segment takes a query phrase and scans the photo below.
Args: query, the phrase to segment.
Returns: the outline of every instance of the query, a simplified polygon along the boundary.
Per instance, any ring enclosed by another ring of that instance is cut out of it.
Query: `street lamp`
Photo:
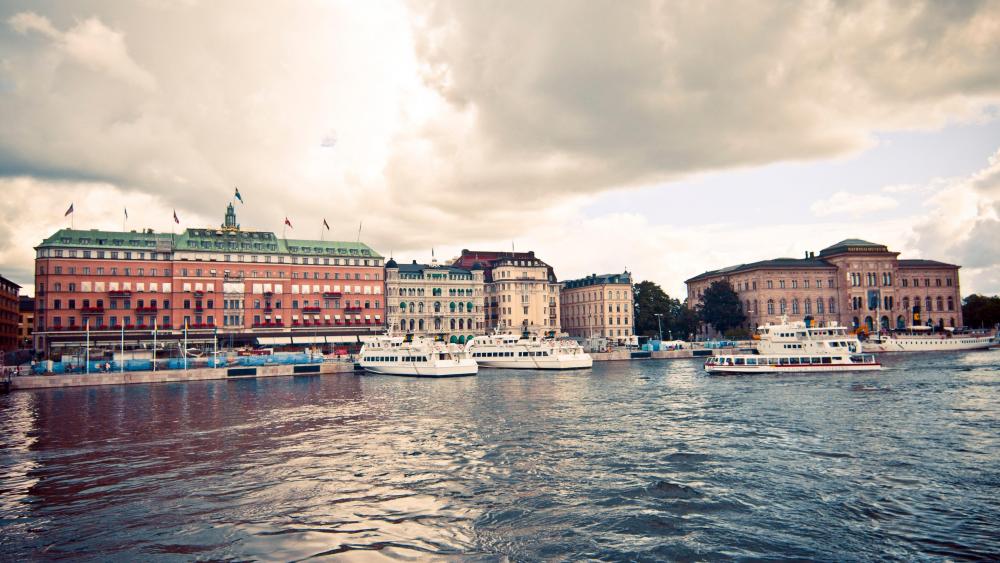
[[[659,313],[655,313],[654,316],[656,316],[658,321],[658,327],[659,339],[662,343],[662,326],[661,322],[663,314]]]

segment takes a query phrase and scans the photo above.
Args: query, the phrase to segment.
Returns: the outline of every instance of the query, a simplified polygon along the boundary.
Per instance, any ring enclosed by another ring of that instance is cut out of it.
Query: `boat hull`
[[[867,341],[862,343],[862,350],[867,353],[872,352],[937,352],[974,350],[987,349],[994,345],[993,337],[974,337],[964,338],[960,337],[950,338],[904,338],[897,339],[893,338],[882,342],[875,342]]]
[[[792,373],[828,373],[874,371],[882,370],[881,364],[875,363],[873,364],[841,364],[801,365],[729,366],[730,365],[705,366],[705,371],[711,375],[738,375],[761,374]]]
[[[362,369],[371,374],[434,378],[447,377],[473,376],[478,373],[479,366],[471,360],[439,365],[392,364],[380,364],[370,365],[361,364]]]
[[[567,356],[545,357],[482,358],[475,358],[481,367],[504,369],[549,370],[562,370],[585,369],[592,367],[593,361],[589,354],[582,357]]]

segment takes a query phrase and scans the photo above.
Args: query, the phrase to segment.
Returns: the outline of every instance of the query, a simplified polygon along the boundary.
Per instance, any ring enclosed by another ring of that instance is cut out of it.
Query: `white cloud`
[[[898,202],[893,198],[879,194],[871,194],[851,193],[843,191],[838,191],[826,199],[817,201],[810,207],[812,213],[818,217],[825,217],[833,215],[848,215],[853,218],[858,218],[865,215],[898,207]]]
[[[114,228],[122,198],[147,210],[153,227],[174,208],[192,223],[217,224],[236,184],[248,203],[239,210],[243,226],[277,230],[287,214],[303,236],[318,236],[321,218],[328,218],[336,236],[354,239],[359,219],[365,222],[364,238],[381,251],[415,252],[448,243],[454,246],[533,247],[565,277],[628,268],[672,287],[701,270],[786,251],[794,256],[849,236],[876,237],[909,232],[898,224],[864,233],[847,221],[826,223],[822,232],[778,225],[767,229],[725,224],[689,230],[653,224],[627,213],[589,219],[578,211],[593,194],[708,171],[783,161],[817,159],[862,150],[874,131],[937,127],[954,121],[983,119],[984,108],[1000,101],[1000,13],[995,4],[885,3],[720,4],[640,2],[506,2],[502,4],[365,2],[336,4],[219,2],[56,3],[48,13],[15,13],[0,31],[0,108],[0,188],[34,211],[4,218],[12,237],[0,259],[3,268],[30,272],[30,248],[59,224],[68,200],[77,201],[77,226]],[[786,231],[805,237],[792,247]]]

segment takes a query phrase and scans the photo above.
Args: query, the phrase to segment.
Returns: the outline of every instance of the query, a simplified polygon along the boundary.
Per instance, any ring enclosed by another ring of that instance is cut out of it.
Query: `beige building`
[[[34,314],[35,302],[34,298],[21,295],[19,302],[18,343],[18,347],[24,349],[31,349],[34,322]]]
[[[958,266],[931,260],[897,258],[899,253],[889,251],[886,246],[857,239],[847,239],[801,259],[781,258],[734,266],[704,273],[687,280],[689,306],[696,306],[707,287],[717,280],[728,280],[739,295],[747,320],[745,328],[752,329],[767,323],[777,323],[786,313],[791,320],[837,321],[845,326],[873,331],[880,326],[884,329],[921,325],[943,327],[963,326]],[[702,327],[702,335],[712,334],[711,327]]]
[[[603,337],[621,343],[634,334],[632,281],[630,273],[626,272],[619,274],[592,275],[584,278],[564,282],[561,291],[561,306],[562,330],[571,336],[583,338]]]
[[[485,288],[485,319],[487,331],[497,327],[515,329],[519,328],[547,332],[558,332],[560,328],[560,295],[559,286],[551,266],[535,257],[533,252],[499,252],[463,250],[462,255],[455,261],[454,266],[474,268],[478,265],[484,270]]]
[[[484,272],[481,266],[470,270],[436,264],[419,264],[415,261],[409,264],[398,264],[391,258],[386,264],[386,299],[388,323],[400,332],[432,337],[463,343],[473,336],[485,334],[484,289]]]

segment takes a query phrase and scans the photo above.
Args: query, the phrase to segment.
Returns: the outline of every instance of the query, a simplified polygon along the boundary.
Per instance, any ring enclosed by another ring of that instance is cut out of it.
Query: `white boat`
[[[426,377],[449,377],[474,375],[478,373],[478,364],[469,355],[464,347],[421,337],[395,336],[390,333],[385,335],[376,337],[363,345],[359,355],[358,365],[367,372],[377,374]]]
[[[564,338],[541,337],[536,333],[525,332],[520,334],[502,333],[498,330],[490,335],[473,337],[466,345],[471,357],[483,367],[517,369],[556,370],[583,369],[592,367],[593,360],[576,341]]]
[[[917,352],[940,351],[955,351],[985,349],[994,345],[994,335],[986,333],[973,333],[965,331],[958,331],[949,327],[940,332],[934,332],[930,327],[920,326],[913,326],[905,330],[874,334],[862,343],[863,350],[867,352]]]
[[[724,354],[711,357],[706,362],[704,368],[709,374],[744,374],[801,372],[812,373],[881,370],[881,365],[872,354],[862,353],[861,345],[857,337],[848,333],[846,328],[833,323],[823,326],[808,326],[802,322],[789,322],[784,317],[781,324],[764,326],[757,329],[757,354]]]

